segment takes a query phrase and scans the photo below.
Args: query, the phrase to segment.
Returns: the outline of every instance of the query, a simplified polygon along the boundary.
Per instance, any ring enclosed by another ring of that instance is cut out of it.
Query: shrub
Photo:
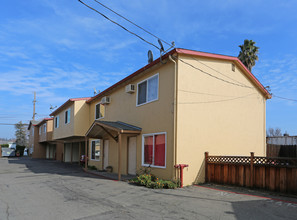
[[[4,148],[8,148],[9,146],[9,144],[2,144],[1,147]]]
[[[148,188],[159,189],[165,188],[168,189],[173,189],[177,188],[177,183],[172,182],[174,181],[164,180],[160,179],[153,175],[149,174],[142,174],[137,177],[130,180],[129,182],[138,185],[144,186]]]
[[[98,169],[94,166],[88,166],[88,169],[92,170],[96,170]]]

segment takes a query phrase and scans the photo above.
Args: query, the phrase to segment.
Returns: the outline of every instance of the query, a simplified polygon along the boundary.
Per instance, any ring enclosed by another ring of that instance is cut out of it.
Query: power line
[[[141,27],[125,17],[118,13],[113,10],[100,2],[96,0],[93,0],[102,6],[109,10],[115,14],[129,22],[142,30],[154,37],[161,40],[163,42],[170,46],[171,46],[173,45],[169,43],[164,40],[163,40],[150,32]]]
[[[212,96],[225,97],[236,97],[234,96],[229,96],[217,94],[206,93],[200,92],[191,91],[183,90],[179,89],[178,91],[189,93],[199,94],[204,95]]]
[[[296,99],[292,99],[278,96],[272,94],[272,96],[280,99],[291,101],[297,102],[297,100]]]
[[[201,68],[196,67],[189,63],[188,63],[185,61],[179,58],[178,58],[180,61],[193,68],[207,75],[216,79],[224,82],[229,84],[241,87],[253,89],[253,87],[251,87],[244,85],[239,84],[228,81],[219,77],[213,75],[205,71],[200,69]]]
[[[240,84],[248,87],[248,86],[232,78],[228,76],[213,68],[204,63],[193,57],[192,58],[201,64],[205,66],[218,73],[229,79],[231,79],[231,80],[236,82]]]
[[[102,16],[113,23],[117,25],[126,31],[142,40],[142,41],[146,42],[146,43],[151,45],[159,50],[160,50],[160,48],[152,43],[149,42],[140,36],[129,30],[120,24],[112,20],[102,13],[88,5],[82,1],[81,0],[77,0],[81,3],[90,9],[94,11]]]
[[[17,123],[14,124],[10,123],[0,123],[0,125],[16,125]],[[24,125],[30,125],[28,124],[21,124]]]
[[[252,95],[256,94],[257,93],[253,93],[246,95],[233,98],[229,99],[219,100],[210,101],[196,102],[183,102],[177,104],[201,104],[216,103],[230,101],[238,99],[245,98]]]

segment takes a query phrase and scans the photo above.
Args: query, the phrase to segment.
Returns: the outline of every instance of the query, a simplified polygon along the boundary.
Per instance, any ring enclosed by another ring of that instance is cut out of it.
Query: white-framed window
[[[70,122],[70,108],[66,110],[65,113],[65,124],[71,123]]]
[[[91,143],[91,160],[100,161],[101,149],[101,141],[102,143],[101,139],[96,139],[98,140],[92,140]]]
[[[59,116],[56,116],[55,118],[54,125],[55,123],[55,128],[59,128]]]
[[[99,119],[104,118],[105,112],[105,106],[100,103],[98,103],[97,105],[96,103],[95,110],[95,119]]]
[[[160,132],[162,133],[143,134],[142,139],[142,166],[149,166],[153,167],[166,168],[166,149],[167,137],[166,132]]]
[[[137,95],[136,106],[139,106],[153,101],[158,100],[159,81],[159,73],[156,74],[142,81],[137,84]]]
[[[39,130],[39,135],[41,135],[41,131],[42,129],[40,125]]]
[[[43,132],[46,133],[46,122],[43,126]]]

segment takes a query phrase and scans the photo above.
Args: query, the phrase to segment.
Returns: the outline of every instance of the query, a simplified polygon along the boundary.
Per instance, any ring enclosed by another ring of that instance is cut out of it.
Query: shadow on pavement
[[[97,176],[94,176],[85,172],[84,171],[80,165],[76,164],[65,163],[53,160],[39,159],[33,159],[29,157],[15,157],[13,158],[8,158],[8,163],[10,164],[21,165],[25,165],[29,172],[30,171],[35,174],[54,174],[72,176],[80,177],[97,178],[104,179]]]

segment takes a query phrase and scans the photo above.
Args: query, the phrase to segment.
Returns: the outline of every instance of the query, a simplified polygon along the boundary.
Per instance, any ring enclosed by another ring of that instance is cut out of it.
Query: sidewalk
[[[84,172],[100,177],[111,180],[116,181],[118,181],[118,175],[117,173],[113,173],[102,171],[90,170],[83,168]],[[127,181],[131,179],[136,177],[136,175],[121,175],[121,181]]]

